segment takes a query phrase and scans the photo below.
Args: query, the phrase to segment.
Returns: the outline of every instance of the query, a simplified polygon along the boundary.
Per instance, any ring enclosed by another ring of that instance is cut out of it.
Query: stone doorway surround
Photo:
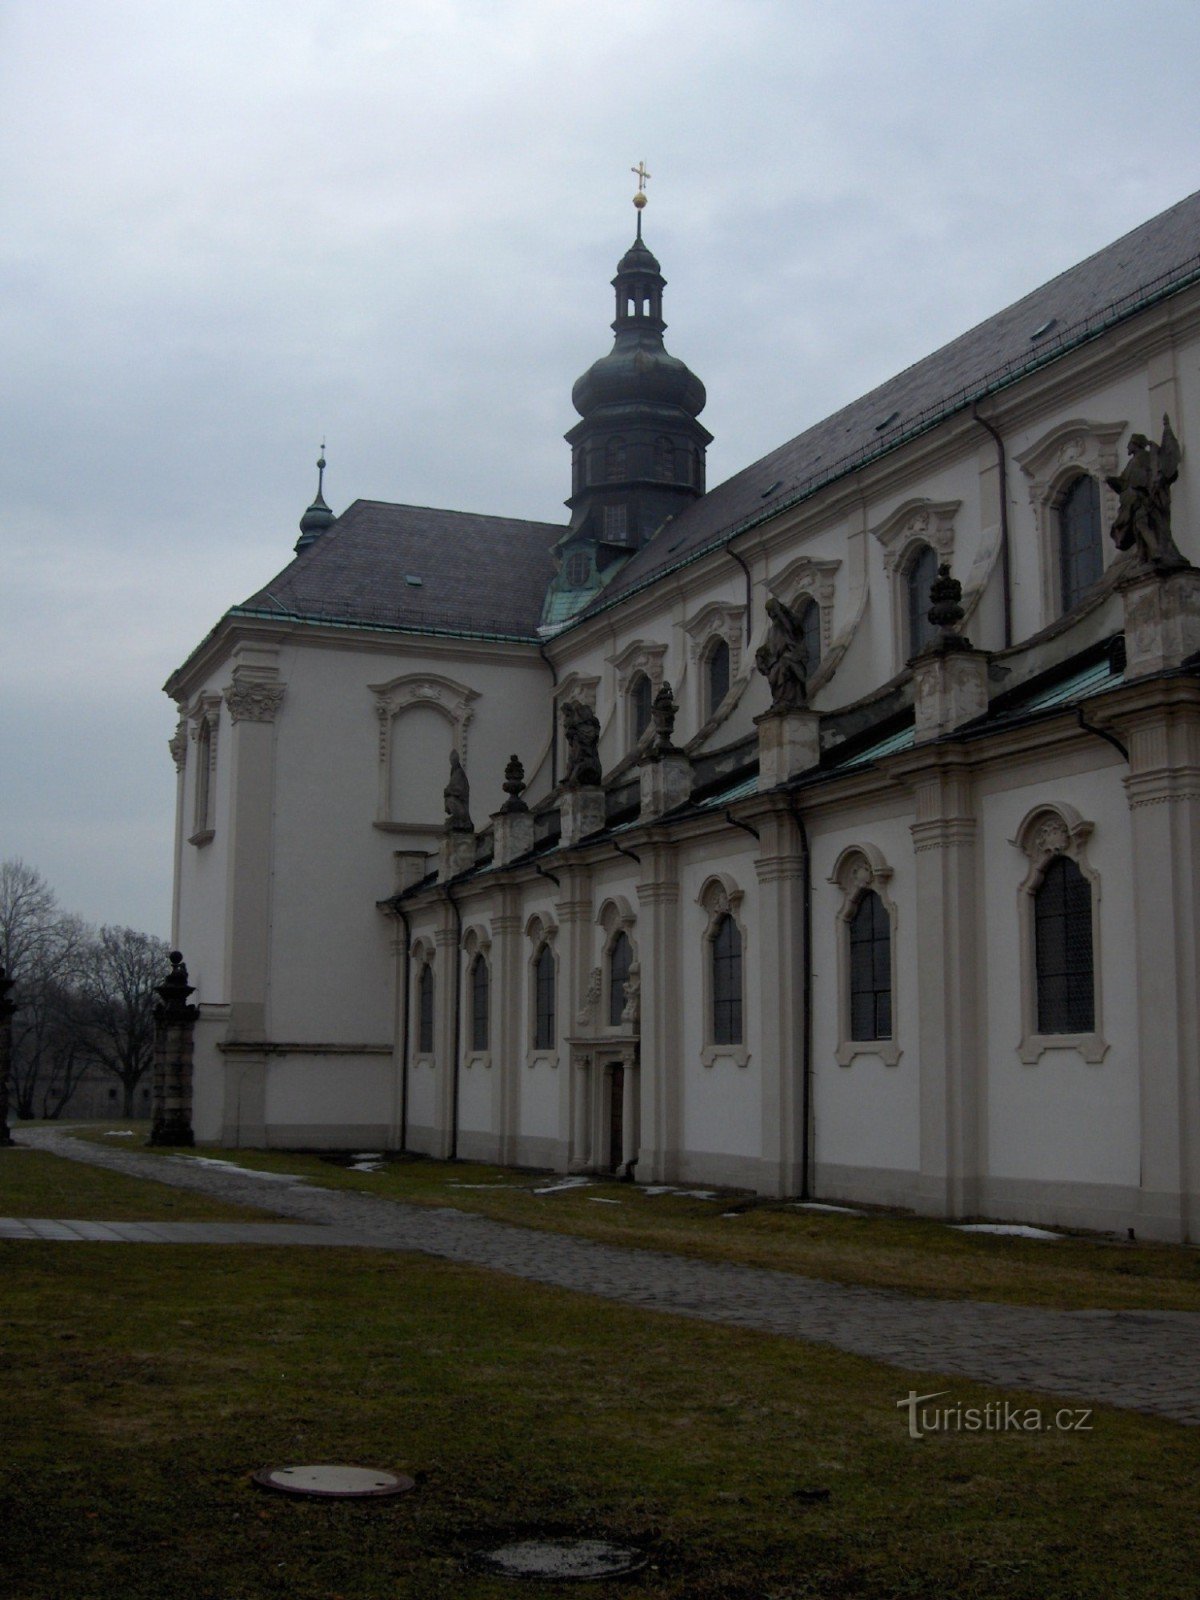
[[[572,1102],[571,1147],[569,1169],[573,1172],[630,1172],[638,1159],[641,1117],[640,1112],[641,1086],[639,1038],[635,1033],[614,1033],[607,1037],[569,1038]],[[611,1163],[612,1101],[614,1070],[621,1072],[621,1152],[616,1169]]]

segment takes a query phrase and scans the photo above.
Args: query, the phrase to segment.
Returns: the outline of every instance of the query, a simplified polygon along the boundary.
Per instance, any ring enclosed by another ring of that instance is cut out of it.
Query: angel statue
[[[457,751],[452,749],[450,756],[450,778],[443,792],[446,814],[445,833],[474,832],[469,812],[469,782]]]
[[[562,706],[562,720],[568,747],[568,767],[563,779],[563,787],[569,789],[598,786],[602,779],[598,747],[601,728],[595,713],[585,702],[572,700]]]
[[[1120,476],[1108,476],[1105,481],[1119,496],[1119,508],[1111,530],[1114,542],[1119,550],[1136,549],[1139,562],[1162,571],[1187,567],[1189,563],[1174,543],[1170,526],[1170,488],[1178,475],[1181,456],[1180,445],[1172,430],[1168,416],[1164,414],[1162,444],[1155,444],[1143,434],[1133,433],[1127,445],[1129,460]]]
[[[771,623],[765,640],[756,653],[756,668],[767,680],[772,696],[770,711],[790,712],[807,704],[808,653],[796,614],[780,600],[772,598],[767,601],[766,611]]]

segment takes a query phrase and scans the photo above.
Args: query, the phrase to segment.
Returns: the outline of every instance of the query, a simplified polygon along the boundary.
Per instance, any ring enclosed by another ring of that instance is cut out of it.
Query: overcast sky
[[[557,521],[568,489],[572,381],[610,345],[610,277],[634,230],[632,165],[644,158],[652,175],[644,231],[667,276],[667,343],[707,384],[711,484],[1200,186],[1200,4],[1186,0],[610,0],[5,0],[0,9],[0,373],[0,858],[17,855],[43,870],[68,910],[165,934],[168,927],[175,775],[166,747],[175,716],[160,684],[223,613],[285,566],[315,484],[316,445],[327,438],[326,496],[337,511],[359,496]]]

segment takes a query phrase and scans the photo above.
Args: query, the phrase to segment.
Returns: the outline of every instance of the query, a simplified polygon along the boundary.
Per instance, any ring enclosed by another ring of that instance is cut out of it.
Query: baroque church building
[[[663,275],[641,232],[616,268],[614,346],[575,383],[568,522],[548,524],[358,499],[336,517],[318,489],[290,563],[260,591],[229,610],[165,685],[178,707],[174,933],[196,984],[195,1135],[231,1146],[373,1147],[794,1196],[1196,1239],[1200,1224],[1200,571],[1200,194],[1177,205],[710,490],[705,479],[704,385],[664,344]]]

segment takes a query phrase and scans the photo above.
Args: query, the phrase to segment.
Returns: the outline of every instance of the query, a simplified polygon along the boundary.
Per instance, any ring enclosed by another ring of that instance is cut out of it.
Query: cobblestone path
[[[1055,1311],[989,1303],[925,1299],[726,1263],[709,1263],[666,1253],[624,1248],[510,1225],[448,1208],[418,1207],[305,1183],[285,1184],[125,1150],[107,1149],[44,1130],[21,1130],[19,1141],[70,1159],[270,1211],[295,1222],[335,1228],[342,1242],[425,1254],[638,1306],[835,1346],[913,1372],[950,1376],[1143,1411],[1195,1425],[1200,1424],[1200,1313],[1169,1311]]]

